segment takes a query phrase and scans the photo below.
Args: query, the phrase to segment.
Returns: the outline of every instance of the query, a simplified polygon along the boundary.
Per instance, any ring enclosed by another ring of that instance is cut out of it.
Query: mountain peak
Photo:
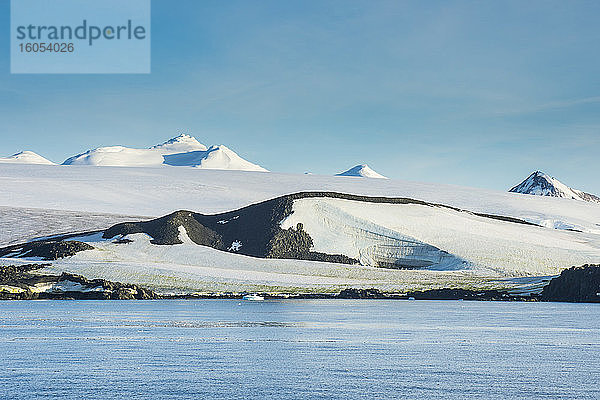
[[[0,162],[9,163],[36,164],[41,164],[52,165],[56,164],[47,159],[32,151],[27,150],[12,155],[8,157],[4,158],[0,158]]]
[[[525,194],[545,196],[566,198],[591,202],[596,202],[600,203],[600,197],[569,187],[557,179],[539,170],[537,170],[532,173],[522,182],[509,190],[509,192]]]
[[[338,176],[345,176],[362,177],[371,178],[384,179],[388,179],[388,178],[378,173],[372,169],[366,164],[359,164],[347,170],[335,175]]]
[[[191,151],[200,150],[204,151],[207,150],[207,147],[199,142],[196,138],[190,135],[186,134],[182,134],[170,139],[163,143],[150,147],[150,149],[167,150],[176,152],[179,151]]]

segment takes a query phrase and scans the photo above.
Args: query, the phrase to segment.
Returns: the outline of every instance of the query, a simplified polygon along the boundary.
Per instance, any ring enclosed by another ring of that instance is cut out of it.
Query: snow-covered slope
[[[360,177],[373,178],[384,179],[388,179],[388,178],[376,172],[372,169],[366,164],[360,164],[349,169],[336,175],[337,176],[345,176]]]
[[[188,166],[207,169],[229,169],[253,171],[266,171],[266,169],[245,160],[228,148],[222,145],[208,148],[189,135],[181,135],[161,144],[145,149],[137,149],[120,146],[101,147],[69,158],[62,165],[122,166],[159,166],[163,165],[180,166]]]
[[[164,163],[173,166],[192,166],[205,169],[220,169],[267,172],[267,170],[242,158],[230,149],[223,145],[211,146],[208,150],[202,151],[203,150],[185,152],[173,154],[164,155]]]
[[[341,254],[357,259],[364,265],[402,267],[422,267],[438,270],[467,270],[493,272],[502,275],[547,275],[556,274],[562,269],[600,259],[600,235],[588,235],[499,220],[449,208],[417,204],[402,204],[374,203],[326,197],[294,200],[293,212],[282,224],[282,228],[287,229],[300,223],[313,240],[315,251],[332,254]]]
[[[158,151],[153,151],[149,149],[134,149],[121,146],[112,146],[108,147],[103,147],[87,151],[87,152],[71,157],[64,161],[63,165],[83,165],[106,166],[153,166],[160,165],[164,162],[162,152]]]
[[[218,250],[193,243],[183,229],[181,233],[182,244],[166,246],[152,244],[149,236],[145,234],[131,234],[124,238],[131,241],[124,245],[116,245],[110,240],[102,240],[97,237],[75,238],[91,244],[96,249],[81,252],[72,257],[53,262],[52,266],[42,272],[59,273],[64,271],[83,275],[90,279],[100,278],[115,281],[142,285],[162,293],[217,292],[222,291],[234,292],[253,291],[284,292],[339,292],[341,288],[352,287],[378,288],[387,291],[398,291],[440,288],[454,286],[458,283],[473,288],[500,288],[522,286],[495,276],[479,275],[457,271],[422,271],[387,269],[357,265],[353,266],[311,261],[288,259],[263,259]],[[19,259],[10,259],[11,264],[19,263]]]
[[[55,165],[52,161],[48,160],[34,152],[30,151],[22,151],[11,156],[4,158],[0,158],[0,163],[6,163],[29,164],[36,164]]]
[[[518,185],[509,190],[511,192],[525,194],[566,198],[600,203],[600,197],[574,189],[564,184],[557,179],[546,174],[540,171],[536,171]]]
[[[146,217],[134,216],[128,216],[98,213],[89,213],[81,211],[74,211],[5,207],[0,206],[0,247],[23,242],[51,235],[62,234],[70,232],[79,232],[102,229],[117,223],[135,220],[142,220]]]
[[[15,164],[3,163],[0,167],[0,206],[68,210],[129,215],[161,216],[177,210],[184,209],[206,213],[213,213],[231,210],[285,194],[304,191],[331,191],[371,196],[404,197],[448,205],[475,212],[514,217],[549,227],[576,229],[581,231],[600,234],[600,206],[594,203],[544,196],[524,196],[520,194],[456,186],[396,180],[368,179],[342,179],[332,176],[271,173],[267,174],[254,172],[198,169],[192,168],[140,168],[114,167],[90,168],[83,166],[54,166]]]

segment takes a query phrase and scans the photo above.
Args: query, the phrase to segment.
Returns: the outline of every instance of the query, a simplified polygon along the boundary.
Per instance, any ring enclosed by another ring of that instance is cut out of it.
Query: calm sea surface
[[[69,399],[304,399],[319,398],[352,399],[442,398],[447,399],[600,399],[600,305],[447,301],[300,300],[253,302],[230,300],[165,300],[161,301],[18,301],[0,302],[0,399],[64,398]]]

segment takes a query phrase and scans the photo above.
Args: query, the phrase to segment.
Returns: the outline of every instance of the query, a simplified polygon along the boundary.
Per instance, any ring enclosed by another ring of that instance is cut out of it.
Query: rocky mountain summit
[[[540,171],[535,171],[527,178],[522,182],[509,190],[509,192],[534,195],[557,197],[566,198],[590,202],[600,203],[600,197],[570,187],[561,182],[557,179],[546,174]]]

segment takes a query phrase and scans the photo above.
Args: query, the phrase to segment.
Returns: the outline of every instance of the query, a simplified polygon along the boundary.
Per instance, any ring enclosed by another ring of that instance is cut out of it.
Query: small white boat
[[[253,301],[260,301],[264,300],[264,297],[261,296],[256,294],[247,294],[249,295],[245,295],[241,298],[244,300]]]

